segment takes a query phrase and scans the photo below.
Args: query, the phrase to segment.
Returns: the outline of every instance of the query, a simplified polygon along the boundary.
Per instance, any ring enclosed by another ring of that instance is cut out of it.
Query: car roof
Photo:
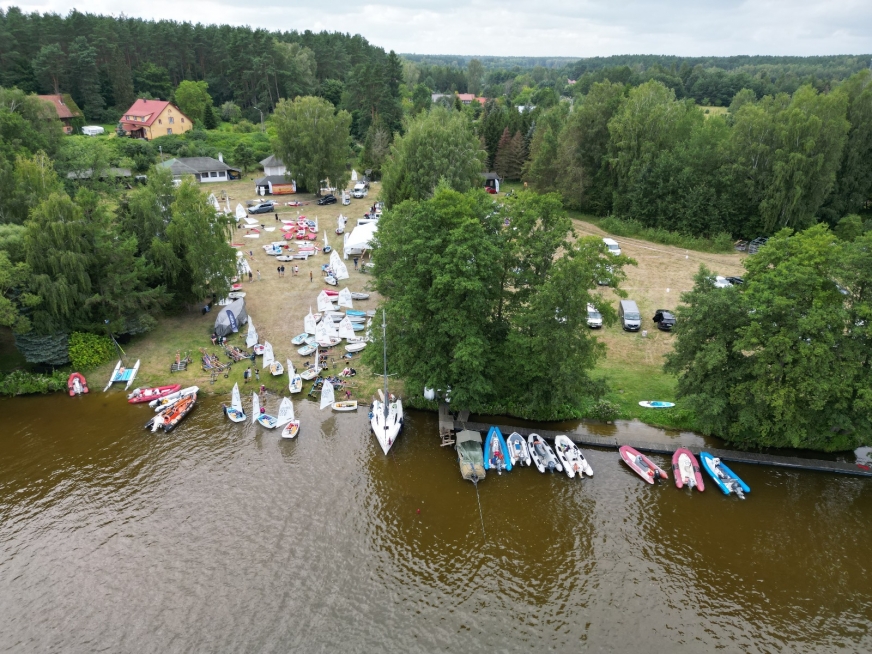
[[[605,244],[610,245],[618,245],[617,241],[613,239],[606,237],[602,239]]]

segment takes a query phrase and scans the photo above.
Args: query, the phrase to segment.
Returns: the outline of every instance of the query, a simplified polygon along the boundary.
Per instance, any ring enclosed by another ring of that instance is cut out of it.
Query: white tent
[[[358,173],[353,168],[351,175],[351,181],[355,181],[355,183],[358,179]]]
[[[372,248],[371,244],[375,233],[377,229],[377,221],[363,225],[359,225],[353,229],[351,233],[346,233],[344,240],[344,258],[348,258],[351,255],[358,255],[363,253],[364,251]]]

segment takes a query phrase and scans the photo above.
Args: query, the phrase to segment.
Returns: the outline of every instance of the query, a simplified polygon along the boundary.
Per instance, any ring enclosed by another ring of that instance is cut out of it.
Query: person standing
[[[278,221],[279,221],[279,218],[277,212],[275,214],[275,220]]]
[[[256,272],[257,273],[257,277],[258,281],[261,281],[261,274],[258,268]]]
[[[249,269],[248,276],[248,281],[251,282],[253,281],[253,274]]]
[[[259,372],[259,368],[255,368],[254,372],[256,381],[260,381]]]
[[[311,270],[310,271],[310,284],[313,280],[313,274]]]
[[[279,277],[281,277],[281,266],[277,266],[277,272]]]
[[[283,278],[285,275],[285,268],[284,264],[282,264],[281,269],[281,277]]]
[[[251,377],[251,367],[248,367],[244,372],[243,377],[244,375],[244,383],[248,383]]]

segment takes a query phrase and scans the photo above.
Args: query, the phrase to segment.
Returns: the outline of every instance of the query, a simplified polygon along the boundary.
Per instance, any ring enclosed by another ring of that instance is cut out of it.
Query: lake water
[[[480,515],[474,486],[461,480],[453,450],[440,448],[435,415],[412,412],[391,455],[385,458],[369,430],[366,412],[332,415],[303,399],[294,402],[303,427],[297,441],[282,441],[276,431],[226,422],[216,398],[202,398],[192,414],[169,436],[144,431],[151,409],[129,406],[119,392],[82,397],[51,396],[0,401],[0,650],[20,652],[511,652],[518,651],[801,652],[872,652],[872,480],[735,465],[752,490],[746,501],[724,497],[711,486],[702,494],[677,490],[672,483],[649,487],[620,463],[616,451],[587,450],[595,477],[582,481],[523,468],[479,483]]]

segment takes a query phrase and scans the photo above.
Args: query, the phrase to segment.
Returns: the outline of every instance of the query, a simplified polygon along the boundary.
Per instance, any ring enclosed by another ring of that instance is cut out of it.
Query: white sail
[[[257,344],[258,340],[258,335],[254,326],[253,321],[249,315],[248,324],[248,330],[246,338],[246,347],[250,348]]]
[[[320,409],[322,410],[327,407],[332,405],[335,401],[334,396],[334,389],[332,384],[329,380],[325,380],[322,387]]]
[[[353,338],[355,337],[355,335],[352,324],[349,318],[346,315],[339,324],[337,336],[344,339]]]
[[[358,174],[355,169],[353,169],[351,175],[351,181],[357,181],[358,179]]]
[[[271,344],[268,342],[264,342],[264,349],[262,365],[262,370],[266,371],[270,369],[271,366],[275,360],[273,350]]]
[[[335,309],[329,296],[322,290],[319,294],[317,298],[318,311],[320,312],[331,311]]]
[[[326,320],[326,332],[329,337],[336,338],[338,337],[338,333],[336,329],[335,324],[333,320]]]
[[[323,233],[324,233],[324,244],[325,248],[329,246],[327,234],[327,230],[325,229]]]
[[[331,253],[330,261],[330,265],[332,268],[335,276],[337,280],[349,279],[349,275],[347,267],[343,262],[337,251],[333,250]]]
[[[243,412],[240,392],[238,387],[238,383],[235,383],[232,391],[231,408],[232,408],[240,412]]]
[[[214,194],[210,194],[208,198],[209,203],[211,204],[217,213],[221,213],[221,208],[219,202]]]
[[[352,298],[350,290],[346,287],[340,291],[338,297],[338,304],[340,307],[353,308]]]
[[[337,221],[337,225],[340,230],[344,230],[345,226],[347,222],[347,218],[344,215],[340,214]]]
[[[316,324],[314,316],[310,308],[308,315],[304,319],[304,331],[309,334],[316,334]]]
[[[332,320],[321,320],[317,325],[315,331],[315,336],[317,341],[319,342],[328,340],[330,336],[327,325],[328,323],[332,323]]]
[[[229,200],[229,195],[228,197],[225,193],[225,207],[224,212],[226,215],[230,215],[232,213]]]
[[[277,419],[277,427],[280,427],[294,420],[294,415],[293,404],[289,398],[283,398],[279,408]]]
[[[293,364],[290,359],[286,359],[286,367],[289,377],[293,377],[296,373],[295,368]]]
[[[235,214],[237,221],[247,218],[247,212],[240,202],[236,207]]]
[[[257,393],[253,393],[252,402],[252,423],[255,423],[260,412],[260,402]]]
[[[260,220],[250,217],[245,217],[244,219],[247,224],[251,226],[252,225],[256,225],[260,223]]]

